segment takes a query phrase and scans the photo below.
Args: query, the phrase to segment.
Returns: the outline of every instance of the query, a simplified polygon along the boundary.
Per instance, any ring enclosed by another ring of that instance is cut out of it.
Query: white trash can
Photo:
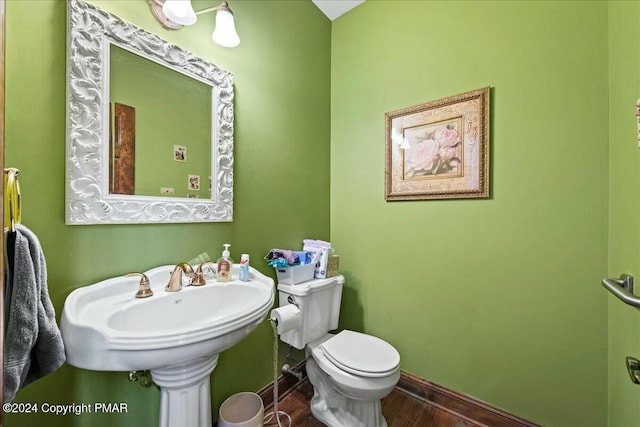
[[[250,392],[242,392],[233,395],[226,399],[220,407],[219,414],[218,427],[263,427],[264,415],[264,408],[262,400],[256,393]]]

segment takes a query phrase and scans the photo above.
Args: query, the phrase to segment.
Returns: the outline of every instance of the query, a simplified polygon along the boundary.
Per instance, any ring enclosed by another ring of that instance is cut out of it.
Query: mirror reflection
[[[210,198],[212,90],[211,86],[112,44],[110,48],[110,115],[109,194],[203,198]]]

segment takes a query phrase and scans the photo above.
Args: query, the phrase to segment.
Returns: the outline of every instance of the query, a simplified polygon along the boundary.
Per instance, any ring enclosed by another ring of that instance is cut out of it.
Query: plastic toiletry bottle
[[[231,280],[231,276],[233,263],[233,260],[231,259],[229,250],[230,244],[223,244],[224,248],[222,255],[217,262],[217,282],[226,282]]]
[[[240,264],[240,268],[239,279],[246,282],[249,281],[249,258],[250,260],[249,254],[242,254]]]

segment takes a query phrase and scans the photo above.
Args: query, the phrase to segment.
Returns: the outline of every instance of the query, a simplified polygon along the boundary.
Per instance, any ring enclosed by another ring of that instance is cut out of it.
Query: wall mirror
[[[66,182],[66,224],[92,224],[219,222],[232,221],[233,205],[233,74],[194,55],[91,4],[78,0],[70,0],[68,4]]]

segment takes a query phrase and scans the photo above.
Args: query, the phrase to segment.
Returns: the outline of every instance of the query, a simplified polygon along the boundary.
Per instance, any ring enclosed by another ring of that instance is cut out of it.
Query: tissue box
[[[278,283],[290,285],[294,285],[310,280],[314,279],[314,274],[315,264],[309,264],[305,265],[293,266],[281,268],[275,268],[277,277]]]
[[[339,273],[339,269],[340,257],[337,255],[332,255],[328,257],[327,268],[327,272],[326,276],[327,278],[337,276]]]

